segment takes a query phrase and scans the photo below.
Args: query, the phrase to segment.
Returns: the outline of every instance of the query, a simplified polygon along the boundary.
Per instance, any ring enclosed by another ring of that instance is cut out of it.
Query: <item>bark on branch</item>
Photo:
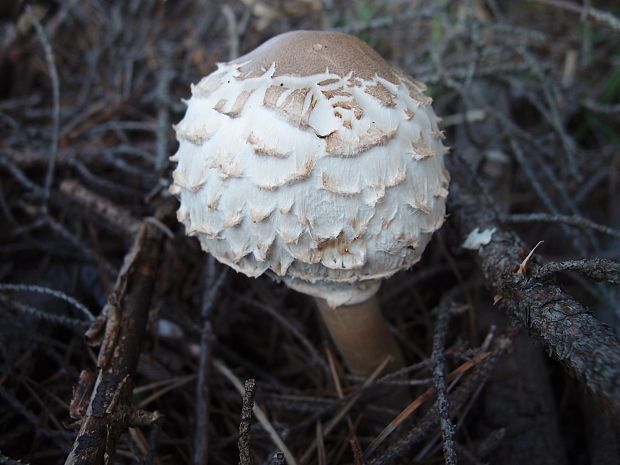
[[[136,426],[154,421],[156,416],[134,410],[131,401],[133,386],[133,378],[138,361],[147,320],[165,235],[163,231],[155,225],[145,221],[139,229],[131,249],[126,257],[107,306],[107,318],[104,335],[97,362],[97,377],[86,413],[81,422],[81,426],[65,465],[90,464],[101,464],[106,456],[106,463],[114,463],[113,459],[117,441],[121,434],[127,430],[128,426]]]
[[[523,260],[522,252],[526,248],[515,233],[501,225],[492,201],[476,181],[476,176],[456,154],[450,157],[449,162],[452,179],[450,199],[450,218],[464,238],[475,228],[482,230],[495,228],[491,242],[478,250],[477,256],[479,264],[489,287],[499,305],[511,316],[528,329],[529,333],[542,342],[548,352],[576,377],[597,397],[618,414],[620,410],[620,342],[609,327],[601,323],[581,304],[552,282],[533,278],[538,267],[530,262],[526,274],[517,273],[516,269]]]

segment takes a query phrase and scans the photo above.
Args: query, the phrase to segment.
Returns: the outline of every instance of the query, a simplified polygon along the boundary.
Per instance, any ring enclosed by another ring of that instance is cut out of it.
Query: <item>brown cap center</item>
[[[233,63],[248,63],[240,67],[241,78],[254,77],[264,73],[274,62],[276,66],[274,76],[290,75],[299,76],[305,76],[323,73],[327,68],[332,73],[344,76],[352,71],[354,77],[370,80],[376,75],[394,83],[399,82],[392,66],[388,63],[374,50],[364,42],[354,36],[337,32],[315,31],[294,31],[279,35],[269,40],[251,52],[236,59]]]

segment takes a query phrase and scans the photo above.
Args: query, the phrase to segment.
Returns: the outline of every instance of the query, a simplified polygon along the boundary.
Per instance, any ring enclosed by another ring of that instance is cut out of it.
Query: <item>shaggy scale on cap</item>
[[[237,60],[223,64],[193,87],[185,116],[175,128],[180,147],[171,160],[178,162],[170,191],[181,200],[177,218],[186,225],[187,234],[197,236],[204,250],[238,271],[254,278],[268,271],[298,291],[326,299],[331,306],[359,303],[375,293],[382,279],[417,263],[433,232],[443,224],[449,176],[442,161],[446,149],[424,85],[383,60],[374,50],[356,37],[334,32],[297,31],[279,35]]]

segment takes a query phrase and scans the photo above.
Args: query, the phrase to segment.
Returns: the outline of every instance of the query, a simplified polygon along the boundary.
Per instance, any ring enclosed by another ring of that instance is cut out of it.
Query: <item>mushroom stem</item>
[[[378,299],[374,296],[365,301],[357,304],[331,308],[324,299],[314,298],[333,341],[342,355],[346,365],[353,374],[368,376],[390,355],[392,359],[387,366],[387,371],[394,371],[405,366],[404,358],[381,313]]]

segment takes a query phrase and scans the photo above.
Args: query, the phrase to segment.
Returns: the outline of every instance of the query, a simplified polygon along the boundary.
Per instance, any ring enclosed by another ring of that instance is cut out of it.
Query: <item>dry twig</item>
[[[212,355],[215,338],[212,330],[211,315],[216,300],[227,275],[226,268],[221,270],[219,274],[215,276],[217,268],[214,258],[209,256],[206,262],[204,275],[206,285],[201,308],[202,329],[200,340],[200,354],[198,372],[196,382],[196,405],[195,409],[196,423],[194,435],[194,465],[206,465],[208,461],[208,455],[209,405],[210,400],[209,381],[211,370]]]
[[[450,314],[450,303],[444,300],[439,306],[439,312],[433,342],[432,360],[434,365],[433,370],[434,379],[437,396],[437,404],[443,440],[444,457],[447,465],[456,465],[457,461],[455,439],[455,429],[450,417],[450,407],[447,394],[446,375],[444,349],[447,330]]]
[[[284,455],[288,465],[297,465],[297,461],[272,425],[269,421],[267,416],[259,406],[254,405],[253,410],[254,414],[261,425],[267,432],[276,446]],[[215,359],[213,362],[214,367],[230,382],[231,382],[237,391],[243,396],[245,392],[244,387],[241,382],[228,367],[219,360]]]
[[[620,285],[620,264],[614,261],[598,258],[592,259],[570,260],[559,262],[553,262],[544,264],[537,268],[534,274],[534,278],[542,279],[556,273],[570,271],[576,271],[593,280],[601,282],[605,282],[615,285]]]
[[[381,454],[374,454],[374,449],[367,452],[366,457],[370,458],[372,455],[376,455],[368,461],[369,465],[386,465],[391,463],[397,458],[401,456],[408,451],[411,447],[420,442],[439,421],[438,405],[436,403],[416,424],[412,429],[407,432],[399,439],[385,448]],[[511,339],[507,336],[500,336],[494,342],[491,355],[485,363],[477,367],[472,375],[471,375],[449,395],[449,401],[452,408],[456,411],[464,404],[474,390],[486,381],[486,379],[496,364],[511,344]]]
[[[79,432],[65,464],[70,465],[86,464],[93,465],[103,463],[106,456],[105,463],[113,463],[117,440],[128,427],[150,424],[157,420],[157,415],[134,410],[131,401],[133,378],[138,361],[152,296],[158,271],[161,252],[165,236],[159,229],[148,223],[144,223],[137,235],[116,282],[114,291],[110,298],[105,334],[97,362],[98,371],[97,379],[86,415],[82,420]]]
[[[255,380],[251,379],[245,381],[241,418],[239,428],[239,438],[238,443],[240,460],[239,461],[239,465],[252,465],[253,463],[251,451],[250,434],[250,430],[252,417],[252,412],[254,405],[255,390],[256,386]]]

